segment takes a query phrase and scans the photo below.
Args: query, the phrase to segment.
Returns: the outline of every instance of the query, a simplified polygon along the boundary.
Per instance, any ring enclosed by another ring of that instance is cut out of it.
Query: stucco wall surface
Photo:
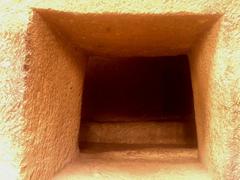
[[[209,31],[205,32],[194,45],[189,53],[190,59],[195,106],[196,120],[198,131],[199,152],[201,161],[211,170],[215,179],[239,179],[240,165],[240,157],[237,152],[240,150],[239,109],[240,109],[239,98],[240,91],[239,90],[240,84],[239,80],[240,76],[240,52],[239,43],[240,39],[239,30],[239,3],[237,2],[226,3],[226,7],[222,6],[223,15],[212,27]]]
[[[177,16],[173,14],[140,14],[124,13],[120,14],[116,13],[89,13],[81,12],[77,13],[69,12],[55,11],[47,9],[39,9],[38,12],[43,16],[45,20],[61,29],[71,42],[79,48],[84,50],[89,54],[94,54],[104,56],[120,57],[143,56],[152,56],[177,55],[186,53],[189,48],[190,48],[197,37],[203,32],[210,27],[213,22],[216,21],[217,15],[198,15],[181,13]]]
[[[54,173],[62,167],[74,157],[78,151],[78,136],[80,120],[81,99],[85,65],[87,60],[85,56],[72,50],[69,43],[63,43],[60,34],[55,35],[45,22],[35,13],[21,4],[10,3],[2,5],[1,18],[1,32],[0,36],[1,60],[1,109],[0,114],[1,118],[0,129],[1,127],[0,158],[0,179],[51,179]]]
[[[24,116],[28,122],[25,130],[29,137],[26,143],[28,147],[25,161],[30,168],[22,172],[27,174],[26,178],[37,179],[40,175],[42,179],[50,179],[51,175],[72,159],[76,154],[78,150],[78,140],[77,140],[80,124],[80,119],[81,99],[85,65],[87,59],[82,55],[73,51],[69,43],[61,41],[61,34],[53,34],[53,32],[37,13],[35,13],[29,26],[27,40],[27,48],[29,51],[29,55],[24,65],[24,69],[27,73],[25,80],[26,89],[24,99],[25,103],[24,108]]]
[[[27,57],[26,42],[25,42],[29,19],[31,15],[31,11],[22,8],[22,6],[9,3],[10,4],[2,4],[0,7],[0,74],[0,179],[20,179],[21,167],[23,167],[23,160],[26,148],[26,137],[23,132],[26,124],[27,123],[23,115],[24,109],[23,107],[25,87],[24,78],[26,74],[23,70],[23,65]]]
[[[0,82],[0,115],[1,119],[0,126],[1,133],[0,144],[0,175],[11,179],[48,179],[71,158],[76,149],[77,135],[76,118],[80,111],[80,96],[84,65],[75,65],[70,50],[65,49],[66,44],[63,44],[43,21],[38,15],[32,15],[37,11],[43,15],[43,11],[37,9],[49,9],[45,12],[55,11],[45,16],[44,21],[58,11],[77,14],[100,13],[110,13],[119,14],[123,13],[134,14],[140,13],[144,16],[149,14],[202,15],[207,17],[212,14],[219,16],[218,22],[212,26],[209,31],[205,29],[205,33],[194,40],[188,49],[184,49],[190,56],[192,78],[194,94],[196,118],[198,129],[199,147],[201,160],[211,173],[214,179],[240,179],[240,129],[240,111],[240,90],[240,63],[239,59],[240,55],[239,43],[240,39],[240,2],[236,0],[228,0],[220,1],[216,0],[159,1],[154,0],[146,1],[139,0],[119,1],[111,1],[101,0],[87,1],[83,0],[79,1],[56,0],[52,1],[34,1],[26,0],[18,3],[1,1],[0,22],[0,73],[1,77]],[[74,24],[63,30],[64,38],[75,37],[72,33]],[[48,23],[54,23],[53,27],[61,27],[61,15],[57,22],[54,17]],[[105,53],[105,49],[101,47],[92,48],[92,52]],[[70,121],[65,121],[69,115],[73,115]],[[63,151],[62,146],[69,147]],[[113,48],[111,52],[119,50]],[[81,48],[78,44],[73,42],[74,44]],[[174,50],[175,55],[179,52]],[[114,48],[123,47],[119,45]]]

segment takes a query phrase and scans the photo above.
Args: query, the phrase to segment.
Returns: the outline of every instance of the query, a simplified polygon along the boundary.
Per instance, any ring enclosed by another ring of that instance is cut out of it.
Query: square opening
[[[86,149],[93,144],[101,150],[101,146],[109,148],[113,147],[139,147],[156,146],[156,148],[167,147],[177,148],[181,147],[190,148],[196,148],[197,144],[192,90],[189,63],[187,55],[182,55],[178,56],[146,57],[116,58],[107,58],[95,56],[89,58],[86,74],[83,97],[81,124],[79,141],[81,150]]]
[[[56,160],[58,156],[57,151],[63,158],[53,163],[57,170],[67,164],[56,178],[66,177],[95,178],[95,171],[101,180],[105,175],[113,179],[119,176],[123,176],[127,179],[142,178],[191,178],[208,179],[209,175],[199,160],[205,153],[205,140],[206,134],[202,133],[205,125],[195,118],[195,112],[201,108],[199,101],[195,102],[197,90],[191,87],[197,70],[192,67],[197,66],[188,52],[198,40],[198,37],[208,31],[219,17],[214,15],[166,14],[110,14],[106,13],[100,14],[89,13],[85,14],[38,9],[36,21],[32,26],[32,38],[40,38],[42,45],[38,50],[36,43],[32,57],[43,60],[48,58],[50,66],[46,66],[46,71],[53,71],[51,78],[57,76],[62,77],[54,81],[47,81],[51,86],[53,90],[62,88],[64,93],[57,96],[61,108],[55,108],[56,102],[50,107],[57,112],[55,117],[46,117],[46,122],[58,123],[54,128],[53,142],[57,139],[58,144],[52,148],[57,150],[51,156]],[[53,47],[53,53],[45,49],[44,43]],[[54,91],[48,96],[51,98],[56,96]],[[55,66],[59,66],[58,72],[54,72]],[[61,148],[69,143],[65,151]],[[47,53],[42,54],[42,47]],[[87,66],[83,65],[82,61],[87,62]],[[57,60],[59,64],[55,63],[51,60]],[[53,35],[49,40],[47,35]],[[59,55],[61,51],[68,52]],[[77,149],[81,152],[75,154]],[[68,58],[75,61],[69,62]],[[46,62],[36,61],[42,64]],[[37,57],[47,55],[43,58]]]
[[[155,171],[163,168],[163,163],[175,165],[198,162],[198,155],[193,98],[189,64],[187,55],[180,55],[178,56],[142,57],[105,57],[93,56],[89,58],[86,72],[84,89],[83,93],[82,110],[79,141],[81,161],[89,160],[93,163],[99,163],[106,167],[110,161],[113,169],[114,168],[124,172],[124,168],[119,165],[123,161],[128,162],[134,160],[135,163],[129,166],[125,164],[126,168],[137,173],[144,173],[149,175]],[[147,169],[144,170],[139,167],[144,164]],[[152,164],[147,161],[156,162]],[[106,164],[100,161],[104,160]]]

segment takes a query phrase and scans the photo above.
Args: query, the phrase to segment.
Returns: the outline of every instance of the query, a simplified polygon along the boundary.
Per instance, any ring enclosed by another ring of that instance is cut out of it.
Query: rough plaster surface
[[[214,24],[210,30],[208,31],[198,40],[189,53],[190,59],[194,98],[199,148],[199,153],[201,161],[211,170],[213,170],[214,178],[219,179],[240,179],[240,157],[237,152],[239,152],[240,148],[239,133],[240,133],[239,126],[239,89],[240,83],[239,81],[240,75],[239,71],[240,67],[239,59],[240,55],[238,42],[239,43],[240,38],[239,33],[239,6],[234,7],[229,4],[228,11],[218,22]]]
[[[215,139],[210,139],[211,134],[210,130],[211,116],[211,109],[212,107],[211,102],[211,98],[209,92],[212,85],[210,80],[213,62],[212,62],[215,51],[216,42],[216,38],[218,31],[219,26],[219,22],[214,25],[210,31],[209,31],[202,37],[189,54],[191,65],[192,84],[193,88],[194,95],[195,111],[197,130],[198,139],[199,145],[199,155],[203,162],[207,164],[212,164],[210,159],[217,155],[215,151],[217,150],[212,148],[212,153],[210,149],[212,143],[211,141],[220,141],[214,138]],[[211,59],[211,61],[208,60]],[[202,120],[205,119],[205,121]],[[213,127],[216,128],[218,127]]]
[[[54,152],[63,153],[61,146],[72,146],[60,140],[70,140],[76,145],[75,135],[69,132],[69,128],[57,128],[69,126],[77,129],[71,122],[75,122],[75,118],[71,118],[70,122],[64,125],[62,115],[67,116],[70,110],[74,116],[78,113],[62,104],[69,101],[64,98],[69,97],[63,92],[55,93],[54,88],[63,87],[63,80],[69,76],[62,76],[63,79],[57,79],[53,70],[48,72],[54,73],[51,77],[54,81],[43,81],[49,78],[46,74],[42,78],[38,79],[47,67],[47,62],[44,66],[45,59],[54,59],[56,52],[62,55],[58,60],[64,60],[71,59],[67,53],[62,53],[60,44],[44,26],[40,19],[40,29],[28,22],[33,20],[31,7],[44,9],[48,9],[48,16],[43,20],[54,18],[56,11],[49,13],[53,10],[64,11],[68,15],[73,12],[79,17],[83,14],[93,13],[97,14],[112,13],[119,14],[123,13],[134,14],[139,13],[146,17],[150,14],[192,15],[197,14],[207,17],[211,14],[220,15],[219,22],[209,30],[205,30],[204,36],[197,34],[199,39],[182,47],[184,51],[188,51],[191,64],[196,116],[198,130],[200,157],[201,161],[211,174],[214,179],[240,179],[240,159],[239,155],[240,147],[239,113],[240,105],[239,100],[240,78],[240,50],[239,45],[240,35],[239,31],[240,27],[240,4],[238,0],[229,0],[219,1],[215,0],[185,1],[142,1],[136,0],[130,1],[107,1],[103,0],[89,1],[68,1],[64,0],[58,1],[32,1],[28,0],[21,3],[9,3],[5,6],[1,0],[0,39],[1,48],[0,61],[1,86],[0,93],[1,101],[0,105],[1,153],[0,159],[1,177],[11,179],[49,179],[57,169],[63,166],[75,149],[63,154],[68,156],[61,158],[58,164]],[[46,51],[50,54],[39,53],[45,58],[31,56],[31,43],[27,42],[28,38],[37,38],[39,43],[35,42],[33,53]],[[45,34],[50,37],[33,37],[36,31]],[[181,46],[176,49],[173,45],[174,53],[182,52]],[[36,101],[40,94],[46,94],[46,98]],[[71,69],[71,65],[63,65],[62,70]],[[55,69],[59,64],[50,64],[49,69]],[[51,90],[43,88],[52,83]],[[54,109],[54,102],[62,107]],[[66,29],[66,38],[72,30]],[[43,90],[37,96],[38,86]],[[26,37],[26,33],[31,31],[31,28],[35,30]],[[71,134],[71,137],[65,136],[57,137],[64,134]],[[76,75],[80,73],[74,70],[70,72]],[[99,53],[102,47],[100,46],[95,49]],[[59,27],[61,27],[61,17],[59,16]],[[48,165],[48,169],[44,170],[44,164]],[[73,98],[75,103],[81,99]],[[126,49],[123,53],[132,53]],[[46,43],[49,38],[55,39]],[[75,87],[80,90],[80,84]],[[115,47],[122,47],[123,43]],[[180,22],[174,25],[181,26]],[[39,64],[42,69],[37,69]],[[190,173],[197,174],[194,170]],[[192,35],[191,31],[185,31]],[[73,81],[77,77],[71,77]],[[40,127],[36,126],[39,121]],[[59,140],[55,143],[54,138]],[[90,14],[85,18],[93,16]],[[175,31],[174,36],[179,33]],[[139,43],[145,41],[134,41]],[[40,105],[41,102],[47,106]],[[48,113],[50,106],[52,110]],[[74,14],[73,19],[77,19]],[[93,47],[89,50],[94,51]]]
[[[26,122],[23,115],[24,110],[23,106],[24,98],[25,85],[24,81],[25,73],[23,70],[23,65],[25,62],[27,54],[25,39],[29,21],[30,12],[20,6],[13,6],[16,4],[2,4],[0,7],[0,68],[0,179],[16,179],[20,178],[22,163],[26,148],[26,139],[24,133],[23,133]]]
[[[163,163],[155,161],[154,162],[133,160],[126,160],[126,159],[118,161],[114,160],[110,160],[94,158],[94,159],[83,156],[79,156],[79,158],[70,165],[65,168],[61,173],[56,175],[53,179],[56,180],[65,180],[69,179],[74,180],[110,180],[114,179],[115,180],[169,180],[210,180],[211,178],[206,172],[200,163],[179,163],[181,164],[173,163]],[[89,167],[93,167],[90,170]]]
[[[161,144],[159,145],[155,144],[149,145],[151,144],[135,144],[103,143],[85,143],[81,145],[80,153],[88,154],[90,158],[92,154],[92,158],[96,157],[97,158],[116,159],[120,160],[121,159],[134,159],[151,160],[155,160],[157,159],[162,161],[163,162],[171,162],[175,161],[180,163],[180,162],[184,160],[184,162],[197,162],[198,158],[198,152],[196,148],[194,147],[187,147],[183,145],[179,145],[173,144],[174,145]],[[128,156],[128,154],[130,155],[132,156]]]
[[[81,149],[81,152],[79,156],[75,161],[64,168],[60,173],[56,175],[54,179],[81,179],[85,180],[92,179],[106,180],[117,179],[141,180],[166,179],[182,179],[186,180],[195,179],[199,179],[204,180],[211,179],[202,165],[197,161],[197,150],[195,149],[177,147],[179,148],[151,145],[153,146],[133,145],[115,145],[115,146],[107,144],[89,144]]]
[[[28,122],[25,130],[29,137],[27,144],[30,147],[25,162],[29,168],[27,172],[27,178],[36,179],[40,174],[44,180],[50,178],[52,173],[62,167],[66,162],[70,161],[77,151],[78,147],[77,140],[80,123],[80,106],[86,58],[79,53],[78,55],[70,48],[68,43],[64,43],[56,37],[38,14],[34,14],[33,18],[28,30],[27,45],[30,54],[24,66],[24,70],[28,72],[25,81],[27,89],[25,93],[25,103],[24,107],[25,111],[24,115]]]
[[[37,14],[30,11],[22,6],[16,6],[14,10],[10,7],[6,6],[3,12],[4,17],[1,24],[1,60],[1,114],[1,137],[0,179],[40,179],[50,179],[56,171],[73,158],[78,151],[78,135],[80,120],[80,107],[83,81],[86,58],[79,53],[75,54],[68,43],[63,44],[60,39],[55,36],[47,25]]]
[[[77,47],[86,51],[90,54],[109,56],[159,56],[184,54],[190,48],[194,41],[203,31],[209,27],[216,18],[216,16],[204,15],[206,16],[196,15],[184,15],[184,14],[176,16],[172,15],[152,15],[140,14],[136,15],[132,14],[124,14],[122,15],[110,13],[102,14],[92,14],[80,13],[78,14],[55,11],[55,12],[47,10],[38,10],[46,20],[60,28],[65,34]]]

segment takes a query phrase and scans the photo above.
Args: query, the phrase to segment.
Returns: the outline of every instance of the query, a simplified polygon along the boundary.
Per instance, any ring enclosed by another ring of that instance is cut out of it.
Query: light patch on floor
[[[88,144],[82,149],[80,154],[73,162],[69,164],[59,173],[54,178],[54,180],[73,180],[77,179],[86,180],[125,180],[145,180],[149,179],[153,180],[157,179],[166,180],[172,180],[177,179],[188,180],[193,179],[206,180],[211,179],[207,172],[199,162],[197,157],[197,149],[194,148],[172,147],[148,145],[127,145],[99,144]]]

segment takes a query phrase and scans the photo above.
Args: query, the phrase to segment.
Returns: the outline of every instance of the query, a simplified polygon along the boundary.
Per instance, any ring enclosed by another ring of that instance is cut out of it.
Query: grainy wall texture
[[[88,1],[82,0],[74,0],[70,2],[66,0],[40,1],[22,0],[24,1],[0,1],[0,120],[0,179],[49,179],[77,154],[77,146],[80,117],[80,107],[85,65],[88,57],[80,53],[80,49],[86,53],[106,56],[155,56],[188,54],[190,60],[195,108],[200,160],[214,179],[240,179],[240,89],[240,2],[236,0],[165,1],[151,0],[146,1],[140,0],[115,1],[99,0]]]
[[[29,21],[29,11],[22,11],[18,8],[13,8],[11,5],[1,6],[0,13],[1,18],[0,21],[0,83],[0,132],[0,179],[16,179],[20,177],[21,171],[21,167],[25,167],[22,162],[25,151],[28,148],[25,146],[26,140],[23,132],[26,122],[23,115],[24,109],[23,107],[25,87],[24,78],[26,73],[23,70],[23,65],[27,57],[27,52],[25,40],[27,29],[27,25]],[[22,19],[19,19],[20,15]]]
[[[51,179],[54,173],[73,158],[78,151],[78,135],[80,124],[80,107],[85,65],[87,61],[85,56],[73,51],[69,43],[63,43],[60,34],[53,32],[37,13],[34,13],[26,9],[22,11],[21,6],[14,11],[10,11],[9,19],[3,19],[5,22],[1,34],[1,114],[2,119],[1,124],[1,179]],[[16,11],[22,12],[15,15]]]
[[[55,172],[76,155],[78,148],[78,140],[77,140],[80,124],[80,107],[85,66],[87,59],[82,55],[73,51],[67,42],[61,42],[61,38],[56,35],[52,31],[36,12],[32,18],[28,30],[27,43],[27,47],[29,54],[23,67],[26,72],[25,83],[26,88],[24,99],[24,117],[27,121],[25,131],[28,137],[28,141],[26,143],[28,147],[28,151],[24,160],[27,165],[32,168],[24,172],[25,178],[37,179],[40,175],[44,179],[50,178],[53,172]]]

